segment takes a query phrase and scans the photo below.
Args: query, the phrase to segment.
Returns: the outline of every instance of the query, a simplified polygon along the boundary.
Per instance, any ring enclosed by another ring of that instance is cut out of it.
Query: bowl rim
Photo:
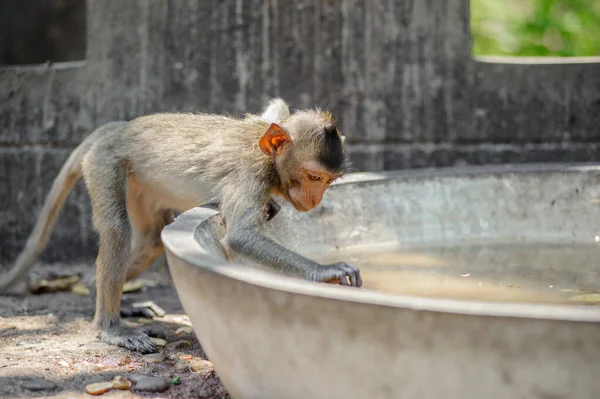
[[[293,277],[285,276],[251,268],[238,263],[229,263],[208,254],[198,243],[195,238],[195,232],[204,223],[220,213],[212,207],[198,206],[183,213],[161,231],[161,239],[167,252],[189,264],[220,276],[267,289],[299,295],[415,311],[426,311],[475,316],[539,319],[586,322],[600,322],[600,308],[574,305],[509,302],[490,302],[464,299],[432,298],[407,295],[400,295],[327,284],[320,284]],[[344,178],[332,185],[331,190],[340,185],[355,184],[364,184],[380,181],[472,176],[477,177],[490,177],[513,173],[577,173],[589,171],[600,171],[600,164],[596,163],[544,164],[531,164],[476,166],[465,166],[444,168],[350,173]]]

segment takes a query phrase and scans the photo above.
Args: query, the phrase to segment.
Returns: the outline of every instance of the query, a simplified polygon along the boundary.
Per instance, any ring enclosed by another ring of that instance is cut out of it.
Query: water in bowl
[[[600,244],[500,243],[485,243],[402,248],[387,246],[341,250],[333,256],[321,257],[316,260],[327,263],[343,260],[360,267],[363,280],[363,288],[392,294],[488,301],[541,303],[600,306]]]

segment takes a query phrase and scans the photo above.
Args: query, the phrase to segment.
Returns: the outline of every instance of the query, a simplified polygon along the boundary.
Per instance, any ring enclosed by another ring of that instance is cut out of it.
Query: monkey
[[[286,248],[261,233],[261,227],[279,211],[275,196],[287,201],[298,211],[306,212],[318,206],[331,183],[343,175],[349,161],[337,121],[330,112],[317,109],[295,110],[292,114],[285,100],[278,98],[269,102],[261,115],[248,114],[242,117],[204,113],[158,113],[138,117],[132,120],[111,122],[97,128],[74,149],[53,182],[37,221],[14,267],[0,283],[0,293],[25,275],[45,246],[67,197],[78,180],[83,178],[91,201],[93,225],[99,239],[96,267],[96,303],[93,323],[101,341],[142,353],[152,353],[156,348],[147,332],[125,325],[120,316],[122,289],[125,282],[140,275],[164,250],[160,237],[161,230],[173,221],[175,212],[180,213],[204,203],[216,203],[226,222],[226,236],[221,242],[225,248],[287,275],[315,282],[338,282],[345,286],[362,287],[360,269],[345,262],[322,265]]]

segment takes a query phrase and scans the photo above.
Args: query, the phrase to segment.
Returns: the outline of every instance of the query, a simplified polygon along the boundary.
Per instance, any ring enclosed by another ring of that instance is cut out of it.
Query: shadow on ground
[[[156,354],[145,356],[97,341],[97,333],[91,326],[94,310],[93,298],[66,292],[37,295],[26,294],[21,291],[11,295],[0,296],[0,398],[31,397],[64,398],[90,398],[85,391],[86,384],[109,381],[116,376],[134,379],[139,376],[160,378],[167,387],[162,392],[137,390],[135,383],[131,391],[111,390],[99,398],[133,398],[150,396],[154,398],[229,398],[190,327],[189,319],[184,314],[176,293],[165,270],[159,271],[155,269],[141,277],[157,284],[137,292],[124,295],[123,303],[153,301],[167,312],[166,316],[152,319],[128,318],[127,323],[159,330],[164,334],[167,345],[159,348]],[[94,273],[88,265],[86,273]],[[76,266],[71,271],[81,271]],[[178,384],[172,383],[173,379],[178,379]],[[70,269],[63,268],[62,273]]]

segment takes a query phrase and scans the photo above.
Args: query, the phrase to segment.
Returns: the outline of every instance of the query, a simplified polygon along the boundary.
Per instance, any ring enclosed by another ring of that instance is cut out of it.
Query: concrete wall
[[[141,0],[135,1],[87,0],[87,53],[84,62],[36,67],[3,67],[0,74],[0,266],[10,264],[20,250],[52,180],[69,153],[92,129],[106,122],[165,110],[228,112],[236,115],[258,110],[270,96],[281,95],[295,107],[328,107],[340,118],[357,170],[372,170],[466,164],[551,161],[588,161],[600,159],[600,63],[538,65],[496,64],[473,61],[470,53],[469,0],[179,0]],[[81,184],[71,196],[43,260],[48,262],[90,260],[95,255],[96,239],[90,225],[89,201]]]

